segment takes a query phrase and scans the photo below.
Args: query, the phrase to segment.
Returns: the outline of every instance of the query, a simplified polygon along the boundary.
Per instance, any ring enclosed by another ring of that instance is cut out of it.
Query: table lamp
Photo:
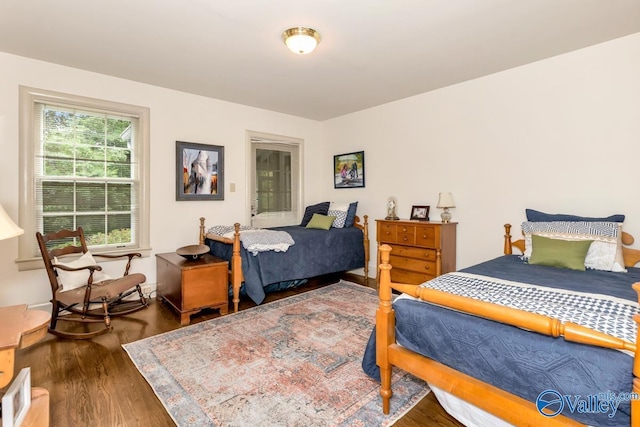
[[[446,193],[439,193],[439,197],[437,205],[437,208],[442,208],[444,209],[441,214],[441,218],[443,223],[449,223],[451,219],[452,215],[449,211],[449,208],[454,208],[455,204],[453,198],[452,193],[448,192]]]
[[[17,226],[11,219],[4,209],[0,203],[0,240],[3,240],[11,238],[16,237],[23,234],[24,230]]]

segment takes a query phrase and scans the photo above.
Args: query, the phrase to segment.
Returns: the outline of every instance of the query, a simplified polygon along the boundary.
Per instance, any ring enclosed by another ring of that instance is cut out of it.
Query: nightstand
[[[377,237],[378,247],[383,244],[389,244],[392,248],[390,253],[391,275],[391,281],[404,283],[419,284],[445,273],[456,270],[456,223],[451,223],[403,220],[377,220]],[[379,251],[378,252],[378,265],[380,264]],[[379,284],[379,270],[377,278]]]
[[[228,262],[209,254],[204,255],[196,260],[188,260],[173,252],[156,254],[157,274],[157,294],[159,299],[169,303],[180,315],[180,325],[190,324],[191,316],[206,308],[212,308],[219,309],[221,315],[227,314],[229,302],[228,279]]]

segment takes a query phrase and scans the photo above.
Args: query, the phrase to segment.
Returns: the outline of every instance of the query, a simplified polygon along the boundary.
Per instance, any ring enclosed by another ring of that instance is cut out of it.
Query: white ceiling
[[[0,51],[200,95],[318,120],[328,119],[571,51],[640,31],[640,0],[115,0],[0,0]],[[296,55],[286,50],[280,34],[290,26],[309,26],[321,32],[322,41],[312,55]]]

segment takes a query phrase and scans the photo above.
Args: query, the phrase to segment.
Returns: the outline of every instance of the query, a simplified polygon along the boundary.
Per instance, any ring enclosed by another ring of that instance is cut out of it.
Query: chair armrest
[[[67,271],[79,271],[87,269],[92,273],[97,270],[98,271],[102,271],[102,267],[98,265],[92,265],[81,267],[74,268],[62,265],[57,264],[53,264],[53,267]]]
[[[143,257],[141,253],[129,253],[125,254],[95,254],[92,256],[97,257],[101,257],[105,258],[114,259],[128,257],[128,259],[123,276],[127,276],[129,273],[129,271],[131,264],[133,258],[139,258]]]

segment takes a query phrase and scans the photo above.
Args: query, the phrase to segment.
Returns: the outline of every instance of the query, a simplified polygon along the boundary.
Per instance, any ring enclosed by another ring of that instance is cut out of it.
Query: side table
[[[206,254],[196,260],[188,260],[174,252],[167,253],[156,254],[157,278],[157,291],[158,299],[165,301],[175,309],[180,315],[180,325],[188,325],[191,320],[191,316],[206,308],[212,308],[219,309],[221,315],[227,315],[229,303],[228,282],[228,261]]]

